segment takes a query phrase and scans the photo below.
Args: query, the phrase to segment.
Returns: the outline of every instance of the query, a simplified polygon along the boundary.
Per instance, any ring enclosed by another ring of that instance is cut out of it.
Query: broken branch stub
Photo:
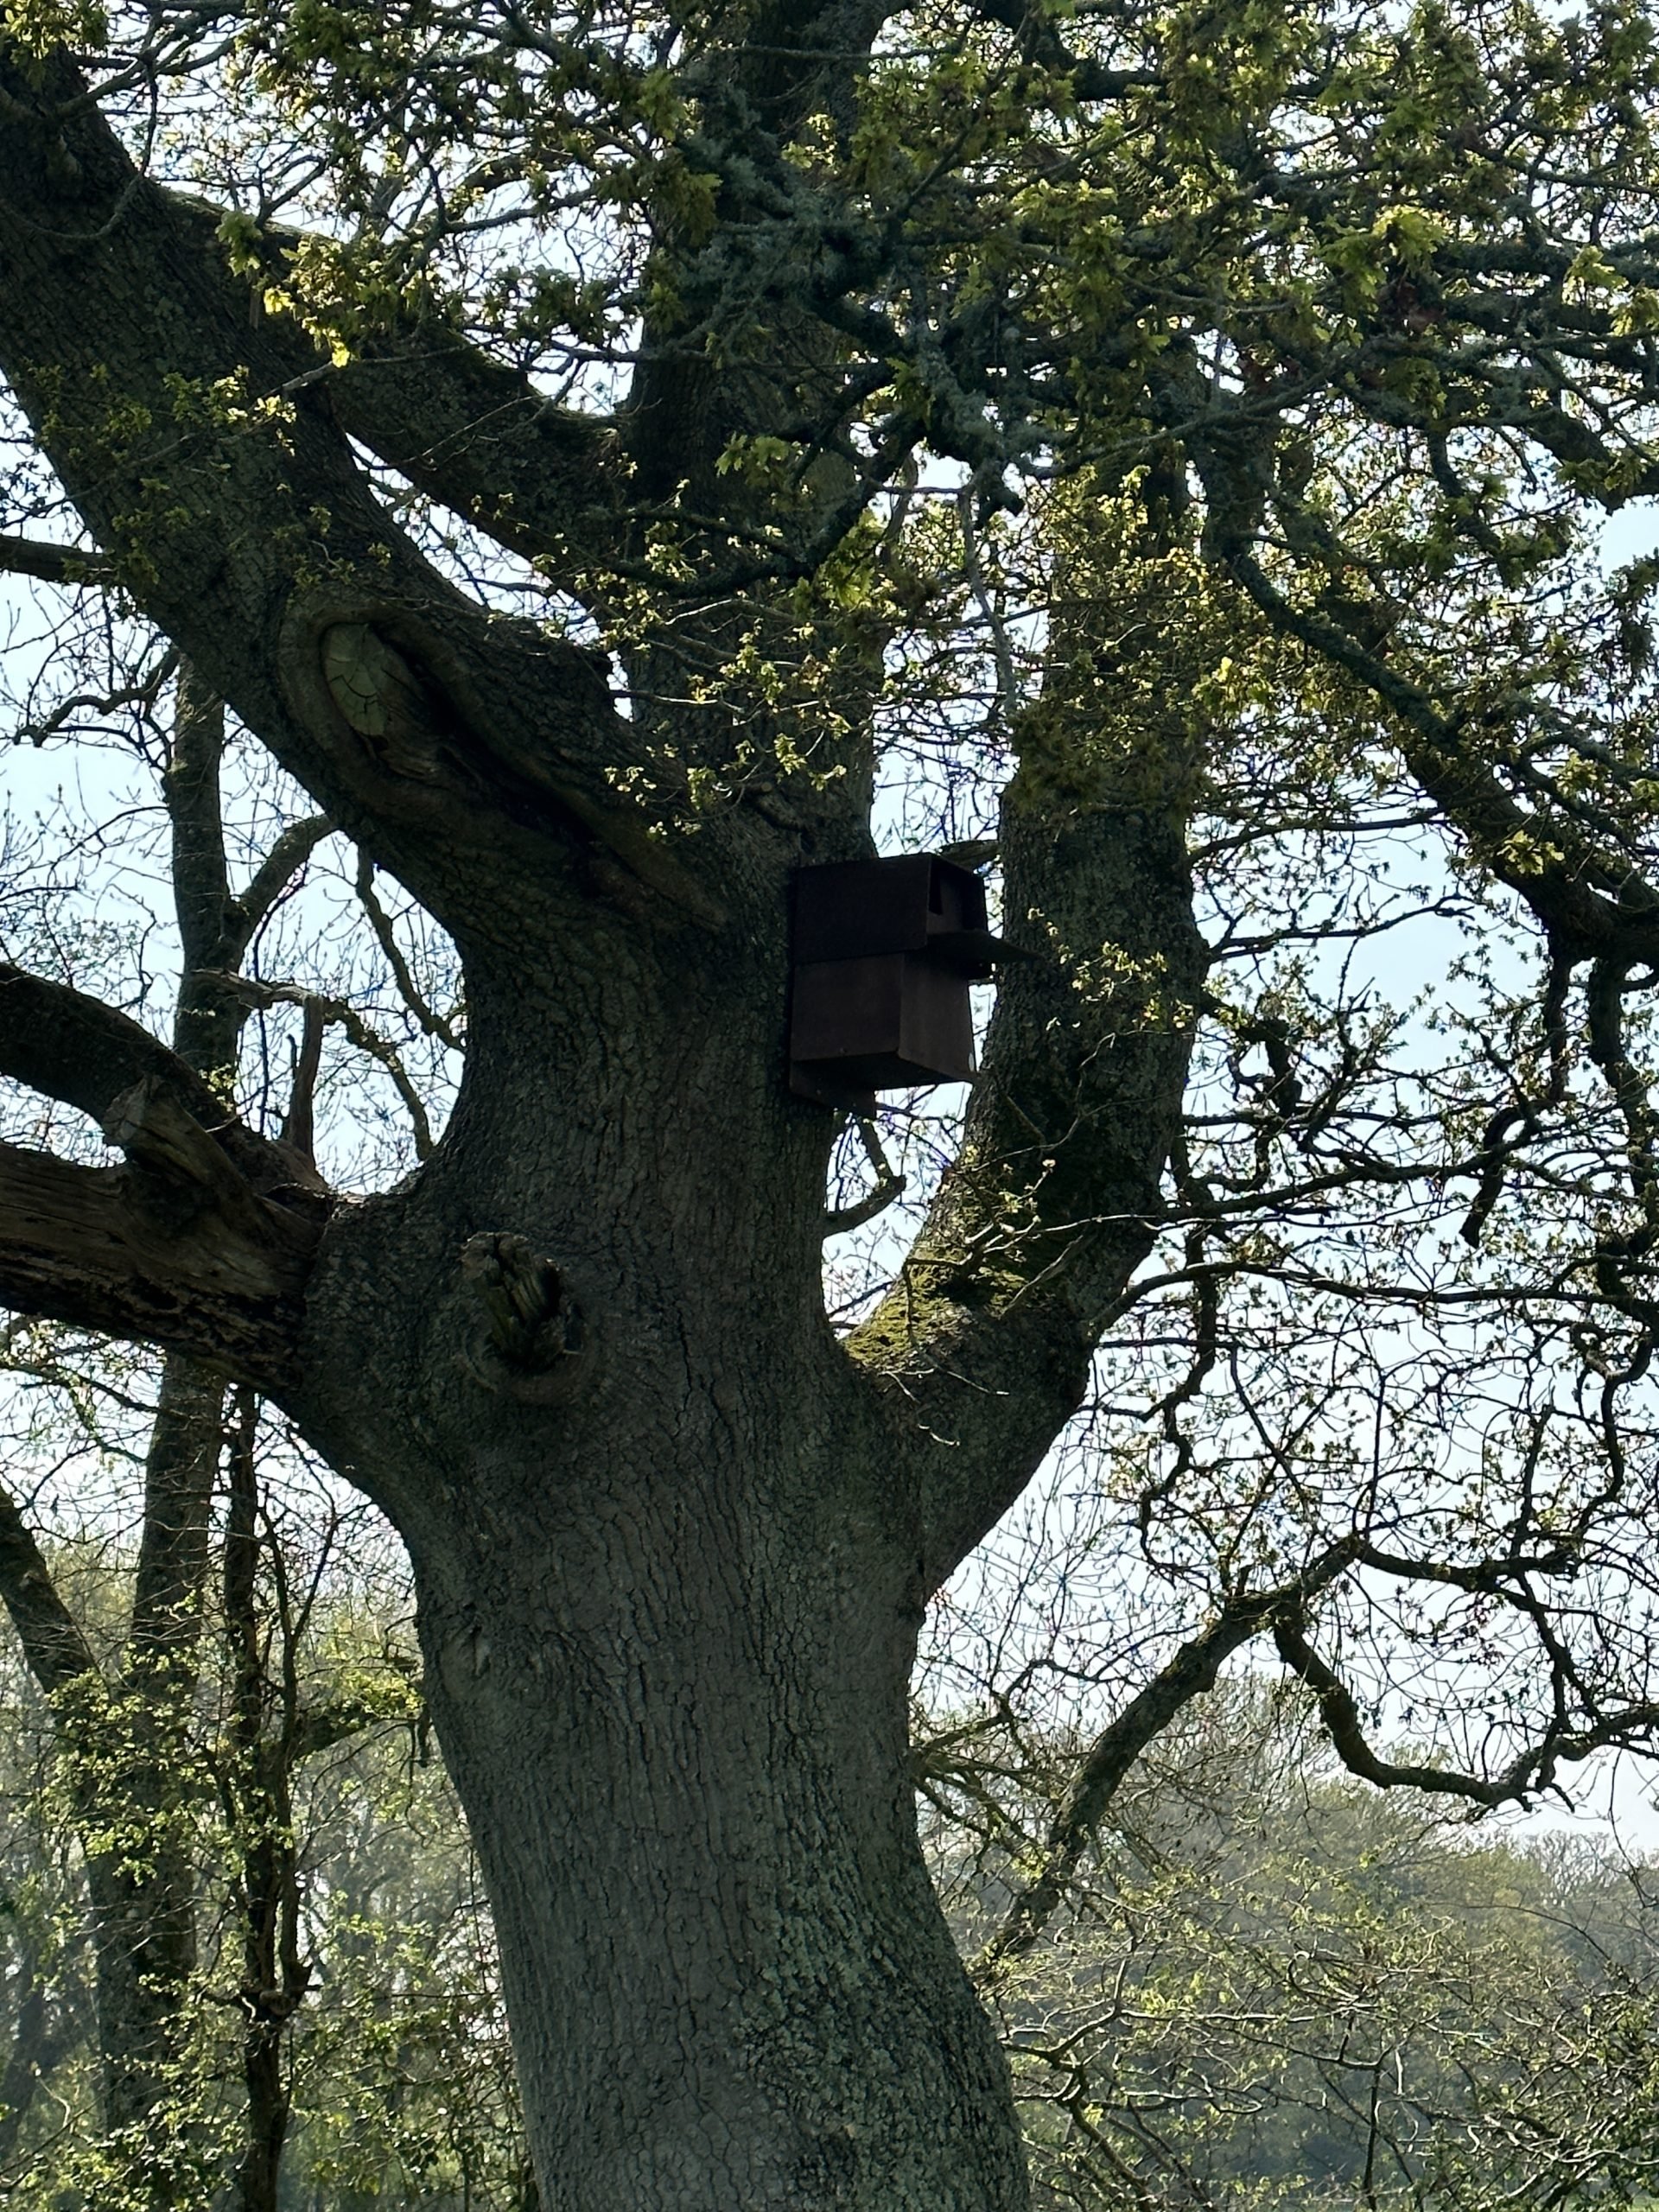
[[[524,1236],[505,1232],[481,1232],[469,1238],[461,1252],[461,1274],[482,1308],[493,1362],[480,1379],[522,1395],[528,1387],[569,1371],[569,1364],[583,1348],[585,1333],[580,1310],[568,1294],[559,1272],[550,1261],[536,1254]]]

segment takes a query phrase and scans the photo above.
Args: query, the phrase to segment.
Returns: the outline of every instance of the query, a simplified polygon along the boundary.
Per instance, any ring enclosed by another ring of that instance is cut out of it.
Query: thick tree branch
[[[1208,954],[1192,918],[1191,880],[1172,789],[1154,787],[1179,765],[1066,780],[1051,741],[1036,722],[1027,731],[1027,763],[1005,797],[1001,828],[1007,935],[1038,957],[1005,972],[960,1153],[888,1299],[849,1342],[852,1356],[879,1378],[920,1444],[928,1578],[941,1580],[1015,1497],[1081,1396],[1091,1353],[1113,1304],[1150,1248],[1162,1204],[1159,1183],[1176,1131]],[[1071,715],[1065,675],[1055,671],[1055,710]]]
[[[172,833],[171,855],[174,902],[181,937],[181,966],[186,976],[202,968],[226,964],[224,943],[230,899],[226,864],[219,779],[225,739],[223,701],[202,685],[188,662],[179,672],[164,789]],[[180,1053],[191,1058],[188,1040],[175,1039]],[[199,1072],[208,1073],[214,1061],[194,1060]]]
[[[4,1603],[30,1671],[43,1694],[50,1697],[71,1682],[96,1669],[96,1660],[79,1626],[60,1596],[33,1535],[10,1495],[0,1488],[0,1601]]]
[[[1076,99],[1090,102],[1119,99],[1134,91],[1154,88],[1164,80],[1153,71],[1113,69],[1090,57],[1079,57],[1066,48],[1046,10],[1025,0],[974,0],[975,10],[985,19],[997,22],[1014,35],[1022,51],[1044,67],[1070,79],[1070,89]]]
[[[548,896],[559,871],[550,861],[605,845],[645,887],[696,906],[687,871],[664,855],[639,808],[620,797],[610,772],[636,764],[641,738],[614,709],[592,656],[526,626],[493,620],[431,569],[379,505],[319,389],[315,349],[279,317],[251,318],[248,290],[192,210],[138,174],[73,71],[60,55],[32,73],[0,49],[0,363],[82,518],[146,612],[330,813],[454,929],[500,930],[503,876],[517,870],[524,895]],[[325,664],[339,637],[350,637],[361,682],[343,691]]]
[[[203,1624],[200,1599],[208,1553],[213,1498],[221,1450],[225,1382],[224,1374],[175,1355],[164,1360],[145,1465],[143,1528],[135,1579],[128,1647],[129,1675],[143,1669],[178,1668],[194,1654]]]
[[[554,584],[577,593],[618,554],[625,511],[620,439],[609,423],[556,405],[519,372],[500,365],[436,324],[403,334],[391,346],[356,357],[327,383],[327,398],[341,427],[419,489],[459,514],[483,533],[533,563]]]
[[[205,1127],[217,1127],[229,1118],[224,1103],[190,1065],[139,1024],[99,1001],[9,965],[0,965],[0,1071],[101,1122],[117,1096],[146,1077],[162,1081]]]
[[[296,1380],[296,1350],[305,1288],[321,1229],[270,1202],[253,1198],[229,1221],[209,1202],[189,1218],[159,1219],[149,1189],[130,1171],[84,1168],[45,1154],[0,1146],[0,1300],[21,1311],[188,1353],[282,1400]]]
[[[181,936],[181,976],[175,1022],[175,1049],[204,1080],[226,1090],[247,1007],[224,990],[222,972],[238,970],[253,938],[333,826],[325,816],[312,816],[290,824],[277,836],[244,892],[232,898],[226,868],[219,784],[225,733],[223,702],[200,683],[190,663],[181,666],[164,789],[171,830],[173,896]]]
[[[290,1373],[303,1291],[327,1203],[315,1170],[292,1148],[262,1139],[235,1119],[194,1069],[128,1017],[65,988],[10,968],[0,969],[0,1071],[91,1115],[129,1155],[126,1170],[91,1170],[11,1147],[0,1153],[0,1298],[18,1309],[188,1352],[279,1393]]]
[[[337,365],[317,361],[320,394],[341,429],[421,490],[505,547],[533,562],[550,582],[574,592],[616,556],[626,500],[626,475],[618,428],[607,418],[562,406],[539,390],[524,373],[493,359],[432,314],[404,316]],[[291,281],[291,257],[308,243],[305,233],[276,226],[238,241],[271,284]],[[202,251],[213,251],[224,209],[175,193],[172,202],[198,226]]]
[[[235,1060],[239,1026],[238,1011],[201,980],[204,971],[236,964],[243,947],[233,944],[234,919],[226,874],[219,780],[225,736],[224,702],[200,682],[192,665],[182,663],[179,674],[163,791],[170,823],[173,893],[181,939],[181,981],[175,1013],[175,1048],[199,1076],[228,1093],[229,1072]]]
[[[48,541],[0,534],[0,572],[26,576],[61,586],[106,588],[116,581],[113,566],[99,553],[62,546]]]
[[[200,1637],[213,1497],[221,1449],[225,1384],[223,1374],[175,1354],[164,1360],[146,1461],[143,1529],[136,1573],[129,1640],[129,1677],[147,1674],[144,1693],[156,1714],[166,1708],[175,1724],[191,1690],[189,1662]],[[219,780],[225,740],[224,706],[187,662],[180,667],[164,786],[170,825],[173,891],[181,941],[181,976],[175,1011],[175,1045],[183,1061],[229,1102],[245,1009],[218,986],[214,971],[238,962],[255,923],[243,902],[231,899],[226,867]],[[204,1154],[211,1185],[220,1181],[225,1160],[218,1141],[178,1105],[187,1148]],[[314,842],[301,838],[296,856],[284,849],[295,834],[276,840],[270,895],[273,899]],[[229,1192],[229,1217],[251,1215],[255,1236],[262,1227],[245,1187],[238,1184]],[[113,1101],[103,1116],[107,1135],[120,1136],[110,1116],[119,1109]]]
[[[296,1763],[320,1755],[372,1728],[394,1724],[423,1728],[430,1725],[425,1706],[420,1662],[412,1656],[387,1648],[378,1656],[385,1672],[378,1677],[366,1673],[337,1695],[324,1696],[311,1703],[296,1702],[290,1726],[289,1753]]]
[[[284,1148],[260,1137],[237,1119],[211,1085],[188,1062],[129,1016],[72,989],[0,963],[0,1073],[79,1109],[103,1126],[118,1100],[143,1084],[164,1093],[223,1154],[227,1166],[259,1192],[296,1183],[316,1183]]]
[[[854,91],[859,73],[883,27],[899,10],[892,0],[765,0],[759,8],[723,11],[715,20],[721,33],[739,32],[731,47],[718,42],[703,56],[692,80],[734,86],[751,112],[782,143],[788,143],[810,114],[825,114],[846,130],[855,122]]]

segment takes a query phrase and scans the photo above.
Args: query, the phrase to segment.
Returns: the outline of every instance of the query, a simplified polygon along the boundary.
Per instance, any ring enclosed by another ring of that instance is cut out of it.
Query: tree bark
[[[606,2212],[623,2202],[693,2212],[736,2205],[777,2212],[1008,2212],[1026,2201],[1023,2160],[1000,2052],[955,1954],[917,1845],[903,1735],[909,1639],[898,1631],[899,1594],[852,1545],[834,1578],[781,1557],[717,1502],[682,1451],[654,1523],[620,1513],[603,1544],[528,1549],[511,1591],[497,1568],[473,1586],[490,1649],[428,1611],[434,1710],[480,1845],[500,1937],[518,2064],[546,2205],[569,2212]],[[531,1656],[552,1630],[558,1679]]]
[[[283,2044],[287,2027],[310,1978],[299,1954],[299,1885],[290,1783],[298,1743],[297,1689],[287,1618],[276,1628],[283,1647],[276,1662],[280,1682],[278,1726],[268,1732],[265,1709],[268,1687],[257,1589],[259,1498],[255,1445],[257,1408],[245,1396],[238,1408],[238,1429],[232,1453],[223,1567],[224,1630],[231,1677],[230,1739],[233,1770],[226,1780],[236,1810],[243,1953],[242,2051],[246,2112],[238,2186],[240,2212],[277,2212],[282,2160],[292,2107]]]
[[[469,1073],[445,1144],[416,1184],[354,1210],[327,1242],[310,1302],[300,1414],[315,1441],[390,1510],[411,1548],[432,1711],[483,1860],[496,1916],[528,2121],[548,2212],[656,2211],[1012,2212],[1026,2202],[1023,2159],[1000,2053],[954,1951],[917,1843],[906,1741],[906,1685],[926,1592],[918,1483],[898,1429],[823,1321],[817,1249],[829,1116],[792,1103],[770,1078],[771,1009],[738,969],[665,990],[615,963],[591,976],[597,1003],[572,1008],[525,988],[540,963],[476,965]],[[461,1257],[498,1230],[556,1259],[565,1325],[539,1370],[523,1362]]]

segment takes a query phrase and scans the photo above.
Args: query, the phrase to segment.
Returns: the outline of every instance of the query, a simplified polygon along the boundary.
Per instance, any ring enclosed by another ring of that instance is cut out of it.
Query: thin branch
[[[1286,1666],[1314,1693],[1332,1745],[1349,1771],[1382,1788],[1409,1787],[1436,1795],[1453,1796],[1485,1808],[1520,1802],[1549,1786],[1559,1766],[1580,1762],[1600,1748],[1634,1746],[1659,1726],[1659,1705],[1644,1703],[1618,1709],[1575,1731],[1552,1727],[1541,1740],[1522,1751],[1503,1773],[1490,1779],[1454,1770],[1387,1759],[1377,1753],[1364,1734],[1359,1707],[1344,1681],[1308,1643],[1303,1620],[1292,1612],[1274,1622],[1274,1643]]]
[[[392,1044],[371,1027],[359,1013],[345,1001],[309,991],[299,985],[270,982],[259,979],[227,976],[219,979],[226,988],[255,1006],[292,1004],[327,1023],[341,1028],[352,1044],[386,1071],[410,1116],[417,1159],[423,1161],[432,1157],[436,1143],[425,1106]]]
[[[1217,453],[1195,447],[1195,459],[1211,503],[1211,541],[1224,564],[1271,623],[1359,679],[1397,715],[1406,738],[1402,754],[1412,776],[1466,840],[1487,870],[1517,894],[1543,925],[1558,956],[1649,963],[1659,960],[1659,895],[1628,864],[1599,850],[1557,815],[1550,827],[1550,842],[1561,847],[1561,858],[1539,861],[1538,823],[1503,788],[1455,715],[1446,714],[1425,690],[1370,647],[1352,627],[1287,599],[1268,576],[1251,545],[1244,499]]]
[[[851,1205],[828,1211],[823,1231],[825,1236],[849,1231],[874,1217],[903,1194],[907,1186],[907,1178],[893,1169],[882,1144],[879,1128],[868,1116],[856,1116],[856,1124],[866,1155],[876,1176],[871,1190]]]
[[[426,1033],[458,1052],[465,1047],[450,1021],[433,1007],[418,988],[397,940],[391,920],[376,895],[373,885],[375,865],[369,854],[360,853],[355,882],[356,892],[388,963],[404,1001]]]
[[[137,680],[103,694],[74,694],[60,701],[41,722],[22,724],[15,734],[18,742],[26,741],[37,747],[85,714],[108,715],[124,707],[153,708],[162,690],[179,667],[179,655],[171,648],[162,655],[153,670]]]
[[[292,823],[277,836],[248,885],[231,903],[237,920],[237,952],[242,952],[316,849],[332,832],[334,826],[327,817],[318,814]]]
[[[308,995],[303,1004],[302,1038],[295,1058],[289,1100],[282,1127],[283,1140],[315,1160],[315,1096],[327,1018],[321,1001]]]
[[[1224,1661],[1275,1618],[1286,1606],[1326,1586],[1351,1562],[1355,1547],[1351,1539],[1333,1546],[1289,1586],[1231,1599],[1206,1628],[1187,1642],[1095,1738],[1077,1764],[1070,1788],[1049,1828],[1039,1871],[1012,1899],[1000,1929],[976,1961],[976,1973],[988,1974],[1003,1961],[1029,1952],[1058,1909],[1065,1891],[1114,1796],[1135,1761],[1192,1698],[1213,1688]]]

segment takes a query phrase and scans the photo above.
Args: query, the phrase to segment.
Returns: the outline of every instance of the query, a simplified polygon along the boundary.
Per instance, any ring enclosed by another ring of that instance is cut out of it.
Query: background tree
[[[1652,44],[1635,9],[1560,23],[1513,7],[1374,25],[1311,7],[1181,9],[1155,18],[971,7],[450,11],[79,14],[10,5],[0,62],[0,360],[20,413],[15,565],[72,585],[97,564],[302,786],[454,939],[467,977],[467,1075],[443,1140],[411,1179],[360,1200],[315,1192],[279,1141],[114,1008],[20,970],[7,980],[6,1071],[105,1121],[124,1168],[15,1147],[0,1156],[0,1287],[19,1308],[176,1350],[268,1395],[409,1544],[433,1710],[489,1881],[543,2193],[556,2204],[1017,2206],[1027,2183],[1001,2063],[929,1891],[907,1787],[906,1688],[925,1603],[1020,1495],[1101,1371],[1100,1411],[1150,1414],[1155,1445],[1124,1473],[1159,1602],[1146,1684],[1084,1760],[1001,1953],[1017,1958],[1055,1909],[1111,1763],[1258,1633],[1315,1694],[1342,1757],[1368,1776],[1497,1802],[1654,1724],[1643,1442],[1656,1200],[1643,1007],[1654,949],[1645,565],[1605,584],[1586,519],[1650,486]],[[924,765],[908,804],[995,862],[1009,933],[1033,957],[999,988],[983,1071],[906,1251],[826,1329],[820,1254],[835,1118],[785,1088],[787,884],[798,865],[867,852],[899,739]],[[1489,1662],[1487,1710],[1409,1764],[1376,1748],[1363,1649],[1433,1706],[1460,1645]],[[1362,950],[1435,912],[1472,933],[1455,1001],[1385,1007]]]
[[[193,2202],[201,2186],[188,2140],[180,2137],[181,2066],[192,2037],[196,1943],[192,1758],[214,1487],[224,1445],[225,1378],[176,1354],[162,1366],[145,1459],[143,1530],[122,1655],[111,1671],[60,1592],[16,1502],[0,1499],[0,1593],[33,1673],[64,1732],[93,1918],[104,2119],[112,2142],[124,2145],[135,2202]],[[219,784],[224,712],[186,673],[181,677],[164,774],[182,980],[172,1032],[178,1064],[198,1079],[203,1097],[232,1095],[243,1009],[225,983],[327,824],[315,818],[283,835],[240,895],[233,898],[226,875]]]
[[[239,2201],[249,2209],[273,2204],[285,2113],[283,2032],[310,1978],[300,1951],[292,1779],[300,1763],[407,1698],[398,1677],[302,1694],[297,1656],[310,1605],[298,1553],[278,1535],[259,1470],[258,1407],[245,1395],[231,1412],[222,1376],[171,1356],[154,1382],[130,1359],[116,1369],[49,1327],[14,1330],[4,1364],[60,1414],[21,1442],[31,1472],[48,1437],[71,1466],[99,1452],[143,1458],[143,1520],[121,1627],[111,1622],[111,1574],[65,1585],[14,1498],[4,1497],[0,1594],[53,1721],[90,1912],[102,2123],[92,2157],[101,2199],[150,2205],[197,2203],[226,2157],[224,2125],[204,2123],[202,2005],[232,2000],[245,2019],[249,2098]],[[180,1059],[227,1100],[234,1093],[244,1025],[263,997],[236,974],[329,828],[315,816],[282,827],[266,849],[251,830],[257,862],[239,893],[231,891],[222,798],[224,712],[182,673],[164,734],[152,713],[156,683],[137,669],[128,683],[94,687],[120,695],[130,766],[160,801],[183,982],[172,1028]],[[245,1928],[245,1968],[234,2001],[213,1990],[223,1961],[200,1959],[205,1798],[215,1787],[226,1803],[229,1852],[241,1861],[233,1910]],[[310,1176],[314,1093],[327,1002],[310,996],[282,1123],[296,1174]],[[235,1651],[224,1742],[203,1727],[204,1688],[218,1674],[202,1639],[219,1629]],[[80,904],[39,949],[84,970],[108,959]],[[20,2018],[13,2133],[24,2120],[43,2068]],[[100,657],[73,621],[57,645],[71,662]],[[79,2040],[46,2034],[47,2070]],[[325,1563],[333,1551],[327,1521],[313,1538]],[[223,1560],[218,1605],[210,1586],[216,1554]],[[23,1961],[29,1988],[39,1980],[32,1948]]]
[[[262,1583],[268,1586],[277,1543],[296,1601],[313,1586],[304,1621],[260,1599],[272,1647],[266,1713],[280,1725],[284,1683],[299,1685],[310,1743],[289,1770],[282,1880],[271,1880],[272,1837],[252,1808],[210,1787],[215,1770],[233,1784],[246,1674],[238,1645],[219,1656],[218,1603],[206,1608],[203,1694],[177,1766],[188,1807],[195,1954],[154,2129],[170,2121],[175,2159],[150,2168],[104,2121],[86,1853],[75,1833],[89,1761],[61,1732],[22,1667],[8,1664],[0,1693],[5,1748],[0,1806],[7,1877],[3,2011],[6,2095],[0,2195],[28,2212],[78,2203],[123,2203],[167,2185],[187,2158],[201,2201],[245,2205],[264,2187],[274,2202],[327,2208],[410,2202],[519,2212],[525,2172],[487,1920],[465,1832],[440,1764],[423,1754],[397,1656],[408,1636],[407,1594],[378,1525],[359,1508],[331,1521],[311,1480],[261,1446]],[[96,1525],[50,1546],[54,1577],[102,1635],[118,1636],[131,1579]],[[279,1980],[255,1980],[268,1922],[288,1912],[305,2000],[278,2011]],[[272,2139],[267,2082],[275,2079],[288,2127]],[[325,1745],[327,1717],[349,1708],[353,1725]],[[265,1735],[267,1765],[281,1725]],[[385,1720],[365,1725],[371,1703]]]
[[[1587,2187],[1613,2203],[1640,2203],[1651,2174],[1650,2031],[1655,1973],[1653,1866],[1613,1849],[1605,1834],[1474,1834],[1423,1795],[1384,1796],[1335,1772],[1306,1704],[1244,1681],[1192,1705],[1125,1780],[1049,1938],[994,1984],[1033,2151],[1036,2201],[1046,2206],[1468,2206],[1561,2202]],[[1063,1742],[1013,1743],[981,1732],[981,1759],[931,1793],[925,1830],[963,1947],[991,1966],[988,1944],[1020,1889],[1023,1839],[1040,1827],[1076,1753]]]
[[[1453,2212],[1510,2194],[1540,2205],[1590,2186],[1606,2202],[1638,2203],[1652,2170],[1653,1869],[1586,1837],[1475,1835],[1438,1808],[1337,1779],[1306,1707],[1243,1682],[1194,1704],[1135,1766],[1046,1943],[999,1978],[995,2002],[1044,2205],[1399,2205]],[[280,2201],[300,2212],[524,2211],[529,2195],[488,1919],[454,1796],[437,1762],[413,1758],[405,1730],[359,1731],[296,1770],[291,1835],[309,1989],[285,2025],[283,2085],[292,2105]],[[63,1790],[41,1783],[43,1713],[15,1672],[3,1686],[9,1978],[0,2011],[15,2076],[37,2064],[40,2094],[10,2115],[0,2188],[24,2212],[121,2190],[97,2111],[87,1955]],[[1073,1745],[1003,1741],[969,1784],[931,1785],[924,1840],[960,1942],[979,1956],[1010,1895],[1012,1863],[1066,1777]],[[169,2084],[209,2190],[245,2195],[238,1915],[213,1904],[237,1842],[206,1810],[197,1825],[202,1922],[196,2036]],[[315,1703],[358,1682],[399,1630],[403,1601],[380,1565],[350,1544],[335,1553],[300,1666]],[[89,1611],[102,1566],[55,1560]]]

